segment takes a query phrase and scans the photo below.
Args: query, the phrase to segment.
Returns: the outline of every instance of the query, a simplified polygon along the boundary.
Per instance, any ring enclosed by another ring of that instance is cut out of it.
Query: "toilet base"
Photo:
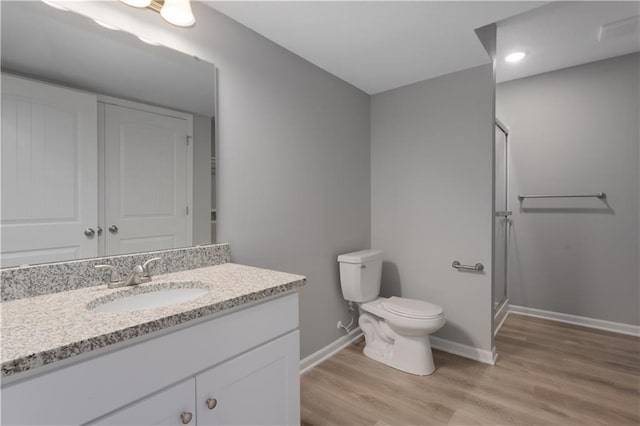
[[[413,350],[410,352],[404,352],[404,357],[402,351],[394,350],[388,356],[382,353],[365,345],[363,354],[369,358],[387,365],[401,371],[416,375],[430,375],[435,371],[435,367],[428,337],[423,337],[421,342],[417,341],[409,342],[397,342],[396,340],[396,345],[400,343],[400,346],[410,346]],[[416,346],[420,350],[415,350]],[[418,338],[410,338],[413,340]],[[393,349],[399,348],[397,346]]]
[[[365,335],[365,347],[362,353],[369,358],[405,372],[416,375],[430,375],[435,371],[435,367],[430,344],[428,336],[403,336],[396,333],[382,320],[377,319],[372,315],[363,312],[360,317],[359,324]]]

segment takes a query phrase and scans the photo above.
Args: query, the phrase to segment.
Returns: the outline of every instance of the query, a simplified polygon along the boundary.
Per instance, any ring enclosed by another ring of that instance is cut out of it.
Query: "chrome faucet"
[[[141,284],[143,283],[150,282],[152,278],[149,267],[151,263],[161,259],[159,256],[148,260],[141,265],[136,265],[128,276],[126,280],[122,280],[117,270],[112,265],[95,265],[95,269],[106,269],[110,270],[110,280],[107,286],[109,288],[116,288]]]
[[[99,265],[95,265],[94,268],[99,270],[102,269],[106,269],[110,271],[110,279],[107,285],[108,289],[122,287],[123,285],[121,278],[116,268],[110,265],[101,264]]]
[[[140,265],[136,265],[131,272],[127,278],[123,285],[125,286],[136,285],[147,282],[151,280],[151,276],[145,277],[144,274],[144,268]]]

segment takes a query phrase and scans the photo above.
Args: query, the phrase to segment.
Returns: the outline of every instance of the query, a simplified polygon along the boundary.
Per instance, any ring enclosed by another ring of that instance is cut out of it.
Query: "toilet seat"
[[[407,318],[422,319],[428,319],[443,317],[443,308],[437,305],[427,302],[419,300],[397,297],[391,297],[381,302],[381,307],[385,310],[393,314]]]

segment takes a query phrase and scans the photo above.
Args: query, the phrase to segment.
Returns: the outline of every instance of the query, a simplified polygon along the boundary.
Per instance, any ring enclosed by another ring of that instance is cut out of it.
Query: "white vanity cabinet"
[[[165,425],[299,424],[299,358],[298,293],[289,293],[208,319],[195,319],[152,337],[144,336],[142,341],[116,344],[118,349],[99,349],[95,355],[87,354],[84,360],[59,367],[54,366],[35,375],[2,383],[2,425],[30,424]]]
[[[179,425],[184,424],[203,425],[290,425],[299,423],[298,384],[298,360],[290,357],[296,353],[299,342],[298,332],[292,332],[203,372],[192,378],[157,393],[91,423],[93,425]]]

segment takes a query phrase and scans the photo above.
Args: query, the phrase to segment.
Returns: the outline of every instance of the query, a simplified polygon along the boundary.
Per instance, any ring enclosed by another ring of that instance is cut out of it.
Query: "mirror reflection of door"
[[[191,246],[191,193],[190,171],[192,124],[191,116],[168,111],[153,112],[109,104],[104,105],[104,133],[105,189],[104,194],[106,255]]]
[[[97,214],[97,111],[96,96],[77,91],[2,74],[2,181],[1,194],[2,267],[92,257],[98,255]]]
[[[90,257],[185,247],[192,245],[193,213],[193,115],[115,98],[91,94],[60,86],[2,73],[2,223],[2,267],[70,260]]]
[[[216,241],[215,160],[216,70],[211,63],[162,46],[149,45],[129,32],[108,30],[79,14],[63,13],[41,2],[2,2],[2,32],[12,36],[2,38],[2,74],[21,82],[15,91],[10,84],[2,84],[2,193],[0,266],[4,267],[60,261],[209,244]],[[192,137],[187,147],[187,135]]]

